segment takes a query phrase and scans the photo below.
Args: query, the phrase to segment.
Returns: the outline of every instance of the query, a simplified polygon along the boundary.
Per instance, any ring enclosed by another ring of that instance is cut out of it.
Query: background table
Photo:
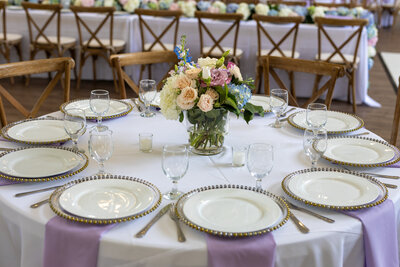
[[[194,155],[190,156],[189,170],[179,183],[179,188],[185,192],[205,185],[226,184],[238,184],[254,186],[255,182],[245,167],[231,167],[230,145],[247,144],[258,142],[266,142],[274,145],[274,166],[270,175],[263,180],[263,187],[278,195],[284,194],[280,184],[285,176],[294,171],[310,167],[310,163],[303,152],[302,143],[302,132],[286,124],[280,129],[267,127],[274,119],[272,115],[268,115],[264,118],[258,116],[248,125],[242,120],[231,117],[230,130],[225,142],[225,149],[222,154],[210,157]],[[174,222],[166,215],[143,238],[139,239],[133,237],[158,211],[154,213],[134,221],[119,224],[104,235],[101,240],[98,262],[98,267],[121,266],[207,266],[207,252],[203,234],[184,225],[183,230],[187,238],[187,243],[178,243]],[[334,224],[327,223],[300,212],[293,211],[311,230],[309,234],[301,234],[290,220],[273,234],[277,245],[276,267],[306,267],[313,266],[336,267],[342,266],[363,267],[364,252],[361,221],[337,212],[318,209],[320,213],[336,220]],[[104,122],[114,132],[113,137],[115,145],[112,158],[104,164],[107,171],[113,174],[128,175],[145,179],[153,183],[164,193],[171,188],[171,183],[164,175],[161,168],[161,153],[163,144],[184,144],[188,140],[185,126],[176,121],[168,121],[159,112],[154,118],[141,118],[136,110],[124,117]],[[37,194],[21,198],[14,198],[15,193],[32,190],[53,185],[61,185],[69,180],[35,184],[19,184],[0,187],[0,266],[14,267],[42,267],[45,225],[55,215],[47,204],[35,210],[28,207],[32,204],[49,196],[49,192]],[[141,131],[154,133],[153,153],[139,153],[138,135]],[[400,190],[389,190],[389,197],[395,204],[397,223],[399,227]],[[98,168],[96,162],[91,160],[87,169],[71,179],[76,179],[94,174]],[[398,169],[386,168],[377,168],[372,171],[388,174],[398,174]],[[87,151],[88,130],[79,142],[79,146]],[[335,167],[331,163],[321,160],[319,166]],[[390,180],[390,182],[400,185],[400,181]],[[163,201],[162,206],[166,205],[167,201]],[[95,125],[90,122],[87,127]]]

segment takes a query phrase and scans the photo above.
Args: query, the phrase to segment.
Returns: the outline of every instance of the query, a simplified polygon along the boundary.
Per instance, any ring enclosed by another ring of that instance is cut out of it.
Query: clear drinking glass
[[[155,113],[150,111],[150,105],[151,103],[155,98],[157,91],[156,86],[156,82],[153,80],[146,79],[140,81],[139,92],[139,96],[142,101],[145,105],[146,108],[145,111],[140,114],[143,117],[152,117],[156,114]]]
[[[99,129],[104,130],[108,129],[107,126],[103,126],[102,123],[102,117],[108,112],[110,104],[110,98],[109,93],[107,90],[101,89],[96,89],[91,91],[90,100],[90,107],[92,111],[96,114],[97,118],[97,126],[95,126]]]
[[[275,128],[282,128],[282,123],[278,120],[281,115],[286,109],[288,105],[288,91],[284,89],[273,89],[271,90],[270,99],[270,106],[272,111],[275,115],[276,117],[275,123],[269,125]]]
[[[317,167],[317,163],[322,154],[326,151],[327,145],[327,133],[326,129],[322,128],[318,129],[317,130],[308,128],[304,132],[303,144],[303,148],[305,153],[310,159],[312,164],[311,168],[315,168]]]
[[[163,149],[162,158],[162,168],[165,175],[172,180],[173,185],[172,190],[164,194],[164,198],[171,200],[177,199],[183,192],[178,191],[177,184],[180,179],[185,175],[188,169],[189,163],[189,158],[188,147],[184,145],[164,145]]]
[[[88,141],[90,155],[99,165],[99,172],[95,175],[102,175],[106,174],[104,170],[104,162],[110,159],[112,155],[113,151],[113,147],[112,132],[111,130],[105,129],[100,130],[95,126],[90,133],[89,143]]]
[[[325,104],[319,103],[312,103],[307,106],[306,117],[306,121],[309,128],[314,129],[314,130],[319,129],[325,126],[327,122],[327,107]]]
[[[86,120],[85,111],[82,109],[74,108],[70,108],[72,109],[67,109],[64,114],[64,128],[66,132],[70,137],[73,142],[73,149],[80,152],[84,153],[86,151],[82,150],[79,150],[78,146],[77,145],[79,137],[82,136],[86,129]]]
[[[255,143],[257,144],[252,144],[248,147],[247,156],[247,167],[250,173],[256,180],[256,189],[262,189],[262,179],[270,173],[273,167],[273,146],[269,144],[261,143]]]

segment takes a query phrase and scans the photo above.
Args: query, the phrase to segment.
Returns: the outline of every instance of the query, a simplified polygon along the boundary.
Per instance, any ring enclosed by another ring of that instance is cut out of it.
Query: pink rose
[[[194,79],[198,78],[198,76],[201,71],[201,69],[197,68],[190,68],[186,70],[185,73],[190,79]]]
[[[181,76],[180,74],[176,81],[176,87],[182,89],[186,88],[184,87],[188,87],[192,86],[192,84],[193,80],[189,79],[185,74],[181,74]]]
[[[181,94],[177,97],[182,97],[182,99],[186,102],[193,102],[197,99],[198,95],[198,94],[197,90],[191,87],[184,87],[186,88],[182,89]]]
[[[175,11],[180,10],[179,5],[176,3],[171,3],[169,10]]]
[[[212,69],[211,72],[211,81],[210,85],[213,86],[224,86],[225,84],[229,84],[231,80],[231,76],[229,75],[229,71],[226,69]]]
[[[216,90],[215,90],[211,88],[207,89],[207,90],[205,94],[209,95],[213,100],[214,101],[216,101],[219,97],[219,95]]]
[[[206,94],[202,94],[204,95],[201,95],[198,103],[197,104],[197,105],[203,112],[207,112],[212,110],[213,108],[213,102],[214,102],[210,95]]]
[[[94,6],[94,0],[83,0],[81,1],[82,5],[82,6],[86,7],[90,7]]]
[[[374,37],[368,40],[368,46],[375,46],[378,40],[378,38],[376,37]]]
[[[179,95],[177,98],[176,102],[179,107],[183,110],[188,110],[194,107],[195,103],[196,102],[188,102],[184,101],[184,97],[181,96],[183,95]]]

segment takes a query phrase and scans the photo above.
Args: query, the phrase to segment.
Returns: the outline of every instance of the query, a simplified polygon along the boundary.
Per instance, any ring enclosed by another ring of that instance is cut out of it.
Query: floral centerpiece
[[[186,116],[186,120],[189,134],[189,141],[192,152],[203,155],[219,154],[222,150],[225,136],[227,132],[229,113],[230,112],[243,117],[247,123],[253,119],[254,113],[258,113],[263,115],[263,107],[255,106],[248,102],[251,97],[251,89],[254,85],[252,79],[243,80],[239,67],[230,62],[225,66],[225,57],[230,53],[227,50],[220,59],[212,58],[199,58],[196,64],[189,55],[189,49],[185,48],[186,42],[185,35],[181,39],[181,44],[175,48],[175,53],[180,61],[170,73],[170,75],[166,80],[160,95],[160,106],[162,114],[168,119],[183,121]]]

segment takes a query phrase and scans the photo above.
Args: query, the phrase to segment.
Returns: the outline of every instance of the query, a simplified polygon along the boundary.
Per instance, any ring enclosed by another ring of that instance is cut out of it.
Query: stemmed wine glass
[[[106,114],[109,109],[110,103],[110,98],[109,93],[107,90],[101,89],[96,89],[91,91],[90,100],[90,107],[92,111],[96,114],[97,118],[97,125],[96,127],[101,130],[105,130],[109,128],[108,127],[102,125],[102,117]]]
[[[155,98],[157,92],[156,87],[156,82],[153,80],[146,79],[140,81],[139,92],[139,94],[140,98],[145,105],[146,108],[145,111],[140,114],[143,117],[152,117],[156,114],[155,113],[150,111],[150,105],[151,103]]]
[[[89,148],[90,155],[99,165],[99,172],[95,175],[105,175],[104,166],[104,162],[111,158],[113,152],[113,148],[112,131],[107,129],[103,129],[99,130],[96,126],[90,132],[90,136],[88,144]]]
[[[273,146],[269,144],[261,143],[252,144],[248,147],[247,156],[247,167],[250,173],[256,180],[256,189],[262,189],[262,179],[270,173],[273,167]]]
[[[79,150],[78,146],[77,145],[79,137],[82,136],[86,129],[86,120],[85,111],[82,109],[74,108],[70,108],[72,109],[67,109],[64,114],[64,128],[66,132],[70,137],[73,142],[73,149],[80,152],[84,153],[86,151],[82,150]]]
[[[317,163],[319,159],[324,153],[326,151],[327,145],[327,133],[326,129],[322,128],[318,129],[312,129],[308,128],[304,131],[303,144],[303,148],[305,153],[310,159],[312,164],[311,168],[315,168],[317,167]]]
[[[325,126],[327,122],[327,107],[325,104],[319,103],[312,103],[307,106],[306,117],[306,121],[309,128],[315,130],[315,131]]]
[[[185,175],[188,169],[189,163],[189,151],[187,146],[183,145],[164,145],[162,155],[162,168],[165,175],[172,180],[173,185],[172,190],[164,194],[164,198],[171,200],[177,199],[183,192],[178,191],[177,184],[179,180]]]
[[[271,90],[270,101],[270,106],[272,110],[276,117],[275,123],[269,125],[275,128],[282,128],[282,123],[278,120],[281,115],[286,109],[288,105],[288,91],[284,89],[273,89]]]

